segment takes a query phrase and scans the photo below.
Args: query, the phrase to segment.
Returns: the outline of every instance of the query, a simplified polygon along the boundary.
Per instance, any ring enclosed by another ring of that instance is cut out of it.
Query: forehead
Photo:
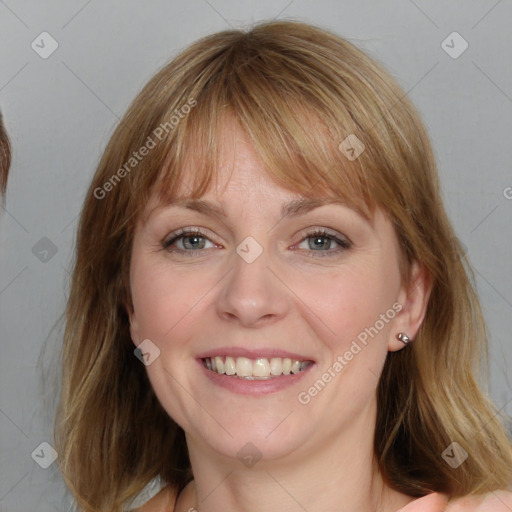
[[[272,166],[273,146],[264,139],[264,151],[266,158],[262,158],[260,144],[259,153],[247,132],[232,115],[224,115],[218,125],[212,144],[213,150],[205,152],[204,147],[190,134],[180,165],[176,165],[172,171],[162,168],[160,172],[160,179],[152,191],[143,217],[147,217],[152,211],[174,204],[186,204],[194,209],[201,209],[205,212],[215,213],[211,202],[220,203],[234,201],[246,201],[263,202],[270,197],[274,203],[281,205],[281,213],[286,216],[295,211],[304,212],[322,204],[340,204],[350,207],[367,220],[372,220],[374,210],[365,203],[366,199],[346,187],[335,186],[336,178],[335,174],[341,171],[328,169],[323,177],[315,176],[312,184],[307,175],[307,171],[302,166],[300,152],[292,157],[288,165]],[[204,199],[212,200],[209,205],[205,204]],[[203,202],[193,202],[203,198]],[[176,179],[170,180],[173,174]],[[172,186],[168,185],[172,180]]]
[[[183,187],[179,194],[165,199],[155,193],[151,198],[148,210],[148,217],[170,207],[179,207],[185,210],[197,212],[214,218],[226,220],[232,212],[256,211],[262,213],[265,207],[278,213],[280,219],[298,217],[323,206],[330,205],[338,205],[354,210],[352,206],[342,197],[331,194],[327,195],[309,195],[305,196],[291,190],[282,187],[268,176],[262,168],[249,163],[249,167],[237,166],[235,161],[235,165],[230,167],[220,167],[217,176],[223,183],[217,187],[212,186],[201,197],[193,197],[185,192],[188,187]],[[371,217],[367,217],[355,210],[358,215],[373,223],[376,211]],[[261,180],[258,187],[257,180]],[[232,208],[233,203],[237,205]]]
[[[261,158],[256,151],[248,136],[239,125],[231,117],[223,123],[217,139],[218,149],[214,170],[214,180],[207,194],[213,196],[221,195],[230,190],[243,188],[257,192],[263,188],[267,190],[282,188],[272,179]],[[185,195],[193,189],[193,181],[201,165],[192,153],[186,163],[186,170],[178,192],[179,197]]]

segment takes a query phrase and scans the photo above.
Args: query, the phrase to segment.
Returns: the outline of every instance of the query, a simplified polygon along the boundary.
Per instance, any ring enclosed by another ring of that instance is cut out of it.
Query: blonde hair
[[[495,407],[479,388],[481,367],[487,353],[485,323],[469,276],[473,275],[443,207],[435,162],[426,131],[405,93],[383,69],[359,49],[334,34],[302,23],[280,21],[259,24],[248,31],[230,30],[211,35],[191,45],[154,76],[135,99],[110,139],[91,185],[80,218],[62,354],[62,390],[55,423],[55,441],[63,474],[80,507],[88,511],[116,512],[158,474],[179,492],[192,477],[183,430],[171,419],[156,398],[143,365],[134,355],[127,314],[130,303],[129,265],[134,229],[154,192],[163,200],[174,198],[193,159],[195,182],[189,196],[199,198],[213,182],[218,154],[217,136],[227,115],[234,117],[249,135],[270,176],[282,186],[311,198],[333,193],[368,217],[379,207],[392,220],[400,244],[402,280],[408,283],[412,261],[418,261],[430,274],[432,289],[425,318],[413,345],[389,354],[378,387],[378,410],[374,446],[382,475],[393,488],[414,497],[433,491],[445,492],[453,497],[505,488],[512,482],[512,448]],[[470,457],[454,470],[441,457],[452,442],[460,443]],[[356,136],[365,148],[358,158],[348,158],[339,146],[349,135]],[[129,160],[151,139],[155,144],[139,162]]]

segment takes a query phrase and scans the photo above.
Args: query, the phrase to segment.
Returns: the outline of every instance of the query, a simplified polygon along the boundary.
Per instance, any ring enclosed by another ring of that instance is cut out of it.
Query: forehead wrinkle
[[[297,217],[305,214],[319,207],[326,205],[333,204],[350,207],[344,199],[338,197],[320,198],[304,198],[293,199],[281,206],[281,220],[291,217]],[[171,201],[166,204],[158,206],[155,210],[177,207],[196,211],[204,215],[216,217],[220,219],[227,219],[227,214],[222,204],[200,199],[182,198]]]

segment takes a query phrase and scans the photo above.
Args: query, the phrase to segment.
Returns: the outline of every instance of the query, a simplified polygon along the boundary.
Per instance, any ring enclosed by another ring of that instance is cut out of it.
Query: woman
[[[56,423],[55,441],[63,474],[80,507],[88,511],[168,511],[259,510],[431,511],[510,508],[512,449],[496,409],[477,386],[479,366],[486,349],[484,323],[463,253],[443,208],[435,164],[426,132],[405,94],[381,67],[352,45],[330,33],[295,21],[260,24],[248,32],[226,31],[196,42],[157,74],[137,96],[109,142],[92,183],[81,215],[63,350],[62,395]],[[149,485],[157,495],[141,504]]]

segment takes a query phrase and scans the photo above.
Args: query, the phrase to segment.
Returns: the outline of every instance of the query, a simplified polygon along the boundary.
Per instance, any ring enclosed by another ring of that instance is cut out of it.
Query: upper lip
[[[245,357],[251,359],[268,358],[266,359],[275,358],[289,358],[293,360],[308,361],[315,361],[311,357],[275,348],[248,349],[241,347],[221,347],[219,348],[212,349],[202,353],[197,356],[199,359],[210,358],[218,356],[227,356],[236,358],[239,357]]]

